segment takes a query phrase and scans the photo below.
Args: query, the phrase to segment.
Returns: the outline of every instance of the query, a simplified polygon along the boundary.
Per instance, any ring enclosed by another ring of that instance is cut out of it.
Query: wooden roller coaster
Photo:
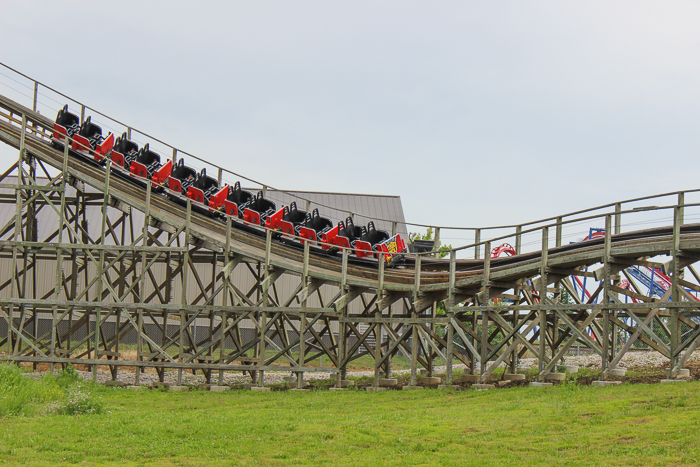
[[[115,379],[120,371],[134,371],[137,384],[144,368],[154,368],[162,379],[167,369],[202,372],[209,382],[231,371],[248,372],[256,383],[263,386],[266,371],[293,371],[302,385],[305,372],[332,372],[341,388],[349,364],[367,355],[374,361],[376,387],[382,374],[391,375],[393,359],[404,358],[411,367],[411,385],[416,385],[419,369],[431,375],[437,363],[446,366],[446,380],[452,380],[453,364],[463,363],[468,381],[484,380],[503,364],[508,374],[516,374],[519,360],[527,355],[538,359],[538,380],[548,380],[575,343],[600,355],[604,379],[638,342],[670,359],[673,378],[699,343],[700,279],[693,266],[700,258],[700,224],[687,223],[700,204],[686,202],[700,190],[682,191],[629,200],[520,225],[479,228],[434,227],[438,233],[456,229],[474,236],[471,244],[444,252],[398,253],[400,267],[392,267],[385,261],[360,261],[352,247],[336,246],[336,255],[322,250],[323,244],[306,237],[295,245],[274,228],[247,228],[234,216],[211,217],[191,199],[178,203],[156,191],[152,183],[137,183],[114,172],[109,156],[99,165],[50,144],[54,122],[37,112],[39,88],[73,100],[9,68],[34,86],[31,108],[0,94],[0,141],[19,150],[18,161],[0,176],[1,202],[16,207],[0,231],[0,360],[54,365],[79,364],[107,368]],[[627,271],[635,265],[665,272],[671,284],[660,297],[648,292]],[[605,226],[594,239],[563,244],[581,224]],[[667,217],[653,229],[633,230],[659,213]],[[294,281],[287,297],[279,294],[278,281]],[[581,296],[576,287],[587,280],[596,287]],[[84,122],[86,110],[107,117],[78,102]],[[493,248],[507,240],[515,247]],[[113,120],[131,135],[134,129]],[[666,205],[642,206],[652,200]],[[505,249],[511,256],[497,257]]]

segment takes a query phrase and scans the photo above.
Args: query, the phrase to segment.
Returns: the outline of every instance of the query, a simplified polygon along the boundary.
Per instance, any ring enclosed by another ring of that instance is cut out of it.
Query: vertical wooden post
[[[187,286],[189,270],[189,254],[190,234],[192,207],[190,199],[188,197],[186,206],[185,237],[184,244],[185,250],[182,256],[183,262],[181,269],[181,305],[184,306],[187,304]],[[184,362],[184,348],[185,332],[186,314],[182,306],[179,311],[179,350],[178,361]],[[177,384],[182,386],[182,368],[178,368]]]
[[[621,233],[621,215],[622,207],[621,203],[616,203],[615,206],[615,211],[614,230],[614,234],[617,234]]]
[[[515,243],[515,254],[517,255],[521,254],[522,236],[522,226],[516,226]],[[518,354],[519,350],[517,345],[515,345],[510,360],[510,370],[513,375],[517,372],[517,366]],[[517,325],[519,316],[519,312],[514,310],[512,317],[513,326],[515,327]],[[514,296],[519,297],[520,292],[520,288],[514,288]],[[514,334],[513,338],[513,342],[516,342],[518,340]],[[514,305],[518,305],[520,301],[515,301]]]
[[[98,296],[95,319],[95,333],[94,340],[95,352],[94,356],[95,360],[99,360],[100,356],[99,351],[100,341],[101,313],[101,309],[99,305],[102,301],[104,286],[105,251],[102,247],[99,254],[99,262],[98,267],[101,271],[98,278]],[[105,179],[103,193],[101,224],[101,231],[99,244],[102,246],[104,245],[107,228],[107,215],[109,203],[110,172],[111,160],[107,159],[105,170]],[[98,365],[92,366],[93,380],[97,382]]]
[[[57,253],[54,299],[60,300],[61,287],[62,283],[62,263],[63,255],[61,246],[63,237],[63,231],[65,227],[66,180],[68,176],[68,168],[69,148],[72,140],[66,135],[64,142],[64,152],[61,181],[61,197],[59,215],[59,225],[56,255]],[[56,334],[57,328],[57,307],[55,304],[52,308],[51,341],[50,357],[55,357],[55,353],[57,336]],[[49,364],[51,373],[54,373],[54,362]]]
[[[491,242],[488,241],[484,243],[485,248],[484,263],[482,279],[482,287],[480,305],[483,306],[488,306],[490,301],[490,258]],[[486,371],[487,366],[488,346],[488,332],[489,310],[481,310],[481,326],[480,371],[480,375],[483,376]]]
[[[266,244],[265,261],[263,273],[263,285],[262,289],[263,297],[263,307],[269,307],[269,297],[270,263],[272,239],[272,232],[270,229],[266,229]],[[267,311],[263,311],[260,315],[260,332],[261,332],[259,345],[260,349],[259,356],[260,360],[259,362],[260,366],[264,366],[266,359],[266,334],[265,329],[267,325]],[[260,387],[264,386],[264,370],[260,370],[258,384]]]
[[[417,308],[416,307],[421,295],[420,291],[421,275],[421,265],[422,257],[420,254],[416,254],[415,265],[412,318],[413,324],[411,324],[411,365],[410,386],[416,386],[417,361],[418,341],[419,339],[417,326],[415,322],[418,318]]]
[[[39,83],[36,81],[34,81],[33,98],[33,105],[32,109],[35,113],[37,111],[38,95],[38,89]]]
[[[540,288],[539,293],[540,297],[539,324],[540,324],[539,335],[538,362],[538,380],[543,381],[546,376],[544,372],[547,341],[546,339],[547,325],[547,311],[545,307],[547,299],[547,292],[548,276],[547,271],[548,253],[549,231],[549,227],[542,227],[541,257],[540,278]]]
[[[141,243],[144,248],[148,246],[148,227],[150,223],[150,209],[152,186],[148,183],[146,189],[146,199],[144,213],[144,222],[142,228],[142,241]],[[137,361],[142,361],[143,357],[143,309],[139,308],[137,312]],[[142,250],[140,257],[141,261],[141,271],[139,285],[139,300],[142,304],[146,296],[145,292],[146,278],[146,270],[147,260],[146,251]],[[136,367],[135,374],[135,383],[139,386],[140,380],[141,367]],[[166,321],[162,325],[167,326]]]
[[[229,289],[229,284],[231,271],[229,270],[228,265],[230,261],[230,243],[232,223],[231,217],[227,215],[226,218],[226,234],[223,265],[224,267],[222,276],[223,286],[222,308],[221,315],[219,351],[220,349],[219,364],[222,365],[225,363],[225,330],[227,326],[227,314],[225,310],[228,305]],[[224,371],[222,368],[219,372],[218,386],[222,386],[224,382]]]
[[[607,214],[605,218],[605,228],[604,261],[604,280],[603,299],[600,303],[610,304],[611,300],[610,296],[611,278],[611,236],[612,222],[611,215]],[[610,351],[610,308],[607,307],[601,310],[603,314],[602,319],[602,345],[601,378],[605,380],[609,371]]]
[[[347,354],[347,324],[342,320],[347,319],[347,300],[339,311],[339,350],[338,361],[341,362],[335,387],[342,388],[342,380],[346,378],[347,368],[347,364],[346,362],[349,357]],[[347,249],[343,249],[342,253],[341,280],[340,289],[341,287],[341,295],[344,295],[348,293],[347,284],[347,277],[348,255],[349,253]]]
[[[678,257],[680,253],[680,229],[683,222],[683,214],[682,207],[684,201],[679,194],[679,203],[674,209],[673,241],[672,252],[672,302],[676,303],[681,302],[681,290],[680,280],[683,274],[683,270],[680,266]],[[680,310],[676,308],[670,308],[670,344],[669,348],[670,352],[670,374],[669,378],[675,378],[678,372],[679,356],[676,354],[680,344],[679,314]]]
[[[475,229],[475,238],[474,243],[476,244],[475,249],[475,254],[474,258],[476,259],[480,259],[480,250],[481,246],[479,244],[481,241],[481,229]],[[487,250],[486,254],[488,255],[489,253]]]
[[[378,262],[378,272],[377,297],[377,304],[375,311],[375,317],[377,320],[375,330],[375,352],[374,385],[375,389],[379,384],[379,376],[381,356],[382,325],[381,321],[382,313],[384,290],[384,279],[385,259],[382,255]]]
[[[447,304],[447,326],[446,371],[446,383],[447,385],[451,384],[452,378],[452,372],[454,336],[454,313],[453,308],[455,305],[455,289],[456,267],[456,251],[450,250],[449,288]]]
[[[16,202],[15,211],[15,222],[12,239],[13,243],[12,250],[12,261],[10,265],[11,281],[11,297],[19,296],[18,291],[16,266],[18,261],[18,248],[17,243],[19,238],[21,238],[20,232],[22,229],[22,215],[23,203],[22,192],[19,187],[24,184],[24,170],[23,166],[25,153],[25,140],[27,121],[26,115],[22,113],[22,125],[20,137],[20,146],[18,159],[16,167],[17,173],[15,188],[15,198]],[[13,355],[19,353],[21,344],[21,337],[20,339],[21,328],[18,332],[13,346],[14,310],[14,305],[10,303],[9,310],[9,316],[7,332],[8,338],[8,354]]]
[[[439,257],[440,241],[440,227],[436,227],[435,230],[435,238],[433,248],[434,253],[435,251],[435,257]]]
[[[557,216],[556,235],[556,247],[557,247],[561,246],[562,242],[563,220],[562,216],[558,217]]]
[[[302,311],[300,318],[299,352],[298,363],[299,367],[303,367],[305,362],[306,347],[305,334],[307,327],[307,318],[306,313],[302,312],[307,308],[307,301],[308,293],[305,293],[301,305]],[[304,244],[303,258],[302,275],[302,290],[309,286],[309,265],[310,245],[310,241],[305,241]],[[303,389],[304,385],[304,373],[301,371],[297,371],[297,389]]]

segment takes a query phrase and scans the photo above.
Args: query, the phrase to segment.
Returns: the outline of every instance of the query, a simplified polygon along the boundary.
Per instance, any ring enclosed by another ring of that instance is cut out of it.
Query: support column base
[[[472,387],[472,389],[479,390],[484,390],[493,389],[494,387],[494,385],[490,384],[473,384]]]
[[[437,386],[438,389],[458,389],[461,387],[458,385],[446,385],[442,384]]]
[[[551,381],[564,381],[566,377],[565,373],[550,372],[545,375],[545,379]]]
[[[268,387],[254,386],[250,388],[251,391],[258,392],[269,392],[271,389]]]
[[[389,378],[380,378],[379,381],[379,386],[382,387],[394,387],[398,385],[398,381],[397,379]]]
[[[170,390],[173,391],[187,391],[189,390],[189,386],[170,386]]]
[[[329,390],[332,391],[344,391],[348,390],[346,388],[330,387]]]
[[[680,368],[677,373],[676,378],[687,378],[691,376],[690,374],[690,370],[685,368]],[[665,374],[669,379],[671,375],[670,376],[671,371],[670,369],[665,369]]]
[[[427,377],[422,377],[418,379],[418,384],[422,386],[436,386],[442,383],[442,382],[441,378],[437,377],[429,377],[425,376]]]
[[[504,375],[504,380],[508,381],[511,380],[525,380],[526,378],[524,374],[513,374],[507,373],[505,374]]]
[[[663,379],[659,382],[664,383],[675,383],[686,382],[685,380],[679,379]]]
[[[403,386],[402,390],[415,390],[424,389],[422,386]]]
[[[626,375],[626,368],[613,368],[615,369],[610,369],[608,373],[610,376],[623,377]]]
[[[210,389],[208,389],[212,392],[224,392],[230,390],[230,387],[228,386],[210,386]]]
[[[385,391],[388,389],[385,387],[377,387],[371,386],[366,388],[366,391],[375,392],[381,391]]]

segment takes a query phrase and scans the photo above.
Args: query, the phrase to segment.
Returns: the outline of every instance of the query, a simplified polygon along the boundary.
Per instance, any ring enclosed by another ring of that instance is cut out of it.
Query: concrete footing
[[[259,392],[269,392],[270,390],[270,388],[268,387],[254,386],[250,388],[252,390],[250,391]]]
[[[622,383],[619,381],[607,381],[599,380],[597,381],[593,381],[591,384],[592,386],[605,387],[620,385]]]
[[[458,389],[461,387],[458,385],[446,385],[442,384],[437,386],[438,389]]]
[[[529,382],[529,387],[549,387],[553,385],[552,383],[540,382],[531,382],[530,384]]]
[[[212,392],[224,392],[230,390],[230,387],[228,386],[219,386],[213,385],[208,389]]]
[[[672,383],[685,382],[684,380],[680,379],[663,379],[662,378],[661,383]]]
[[[144,386],[138,385],[130,385],[125,387],[128,389],[133,390],[140,390],[144,388]]]
[[[170,386],[170,390],[173,391],[187,391],[189,390],[189,386]]]
[[[371,386],[366,388],[366,391],[375,392],[381,391],[385,391],[388,389],[385,387],[377,387]]]
[[[311,390],[307,389],[290,389],[290,391],[297,392],[308,392]]]
[[[615,369],[610,369],[608,374],[611,376],[624,377],[626,374],[626,369],[624,368],[613,368]]]
[[[494,385],[490,384],[473,384],[472,387],[472,389],[480,390],[484,390],[493,389],[494,387]]]
[[[577,373],[579,370],[579,366],[575,365],[561,365],[558,367],[558,371],[566,373]]]
[[[689,369],[681,368],[683,369],[679,369],[677,373],[676,378],[686,378],[692,376],[690,375],[690,371]],[[667,377],[670,377],[670,374],[671,370],[666,368],[665,373]]]
[[[545,375],[545,380],[552,381],[564,381],[566,377],[565,373],[550,372]]]
[[[422,386],[403,386],[402,390],[415,390],[424,389]]]
[[[418,379],[418,385],[423,386],[436,386],[442,383],[442,382],[441,378],[437,377],[429,377],[425,376]]]
[[[332,391],[343,391],[347,390],[346,388],[330,387],[329,390]]]
[[[505,374],[504,375],[504,380],[508,381],[515,380],[525,380],[526,378],[524,374],[517,374],[507,373]]]
[[[355,386],[355,382],[352,380],[341,380],[341,388],[345,388],[353,386]]]
[[[394,387],[398,385],[398,381],[397,379],[389,378],[380,378],[378,382],[379,386],[382,387]]]

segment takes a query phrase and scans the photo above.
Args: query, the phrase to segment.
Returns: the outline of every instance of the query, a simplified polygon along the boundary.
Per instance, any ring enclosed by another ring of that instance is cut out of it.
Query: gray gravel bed
[[[657,367],[667,364],[669,360],[658,352],[628,352],[621,360],[618,367],[627,368],[638,366]],[[600,357],[595,355],[570,356],[565,359],[566,363],[586,368],[597,369],[601,367]],[[250,376],[246,374],[226,372],[224,376],[224,385],[244,384],[252,382]],[[291,371],[265,371],[265,384],[283,383],[285,377],[294,376]],[[182,373],[182,385],[194,385],[206,383],[205,378],[202,374]],[[158,374],[144,373],[140,375],[140,385],[146,385],[158,382]],[[120,372],[117,380],[129,385],[135,385],[135,373]],[[327,379],[332,375],[328,373],[304,373],[305,380],[320,380]],[[177,370],[165,372],[165,382],[171,385],[177,384]],[[97,375],[97,382],[104,383],[111,380],[111,373],[101,370]],[[373,376],[374,371],[356,371],[347,373],[350,377]],[[537,365],[537,359],[524,359],[519,363],[525,367]],[[79,371],[80,377],[85,380],[93,380],[93,372]],[[700,361],[700,351],[695,351],[688,362]],[[446,366],[438,366],[433,369],[438,374],[446,372]],[[46,372],[34,372],[26,375],[37,378],[43,376]],[[398,370],[391,372],[395,375],[410,373],[410,370]],[[218,371],[212,375],[212,384],[218,383]],[[464,364],[452,365],[455,370],[467,368]]]

